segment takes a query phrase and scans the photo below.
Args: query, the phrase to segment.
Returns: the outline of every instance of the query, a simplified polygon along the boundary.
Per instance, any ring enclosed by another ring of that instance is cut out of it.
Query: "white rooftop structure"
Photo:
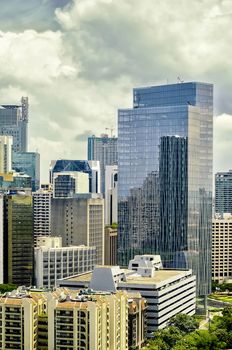
[[[148,305],[147,320],[148,332],[148,336],[151,337],[155,329],[160,329],[166,327],[171,316],[181,313],[193,315],[195,313],[196,285],[196,277],[192,275],[192,270],[162,269],[162,263],[159,255],[144,255],[140,256],[136,256],[129,262],[129,269],[122,269],[118,266],[96,266],[92,272],[86,273],[57,281],[59,286],[78,289],[79,288],[90,288],[97,291],[114,292],[121,290],[140,292],[142,297],[146,298]]]

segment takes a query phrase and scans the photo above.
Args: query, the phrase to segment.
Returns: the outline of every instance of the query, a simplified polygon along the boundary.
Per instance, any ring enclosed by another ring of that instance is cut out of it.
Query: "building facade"
[[[56,198],[66,198],[71,197],[76,194],[84,193],[88,193],[89,191],[89,175],[85,173],[79,172],[62,172],[58,173],[54,173],[53,176],[53,197]]]
[[[118,115],[118,161],[119,171],[118,194],[118,220],[118,263],[124,267],[135,254],[154,253],[160,253],[165,267],[191,268],[197,276],[197,290],[200,295],[207,295],[211,289],[211,229],[212,207],[212,142],[213,120],[213,85],[201,83],[183,83],[168,85],[134,89],[133,93],[134,103],[133,109],[120,109]]]
[[[58,279],[64,278],[89,271],[92,271],[96,262],[96,247],[76,246],[66,247],[62,247],[62,240],[60,237],[60,242],[57,244],[53,244],[49,241],[54,241],[55,237],[40,237],[37,240],[37,245],[34,249],[35,277],[35,283],[38,288],[44,287],[49,288],[56,287]]]
[[[215,214],[220,214],[222,218],[224,213],[231,213],[232,215],[232,170],[227,171],[229,172],[219,172],[215,174]]]
[[[49,173],[49,177],[50,183],[53,183],[53,180],[54,174],[70,172],[72,172],[77,173],[75,172],[87,174],[89,178],[89,188],[87,192],[94,193],[100,193],[100,176],[101,178],[100,171],[100,166],[99,162],[93,161],[90,162],[86,160],[74,160],[58,159],[60,160],[55,160],[51,161]]]
[[[21,101],[21,105],[0,105],[0,135],[8,135],[13,137],[13,148],[14,152],[27,152],[28,148],[28,97],[22,97]]]
[[[52,191],[50,190],[46,190],[40,189],[32,194],[33,200],[33,225],[34,241],[36,244],[36,240],[38,236],[50,236],[51,232],[51,205]]]
[[[12,171],[12,153],[13,141],[13,137],[11,136],[0,135],[0,173],[8,173]]]
[[[118,290],[123,290],[131,293],[135,292],[139,292],[143,298],[147,300],[147,316],[146,321],[147,337],[152,339],[154,330],[165,328],[168,324],[171,317],[181,313],[192,315],[195,313],[196,303],[196,277],[192,275],[192,270],[186,270],[161,269],[161,263],[160,256],[145,255],[143,256],[136,256],[131,262],[129,269],[120,269],[119,266],[96,266],[92,273],[87,273],[80,276],[75,276],[59,281],[60,287],[75,288],[91,288],[95,290],[99,290],[111,292],[115,292]]]
[[[106,226],[105,229],[105,238],[104,247],[105,251],[104,258],[104,264],[107,265],[116,265],[117,261],[117,228]]]
[[[37,303],[31,298],[23,298],[17,297],[12,295],[8,297],[0,297],[0,349],[3,350],[7,349],[24,350],[26,349],[31,350],[37,350],[37,322],[38,318]]]
[[[105,224],[107,225],[111,225],[118,222],[118,194],[117,196],[118,190],[118,169],[117,165],[107,166],[109,165],[105,166]]]
[[[227,214],[226,216],[224,213],[224,217],[212,219],[212,278],[214,282],[222,283],[226,281],[232,279],[232,216]]]
[[[33,277],[33,219],[32,196],[23,194],[16,194],[10,195],[5,195],[4,200],[4,283],[12,283],[16,285],[32,285]]]
[[[82,295],[75,292],[75,295],[66,296],[62,294],[59,300],[57,297],[49,301],[48,308],[49,331],[50,335],[48,344],[50,349],[62,350],[67,348],[75,350],[83,349],[84,350],[128,350],[128,297],[126,293],[122,292],[117,292],[116,294],[104,293],[99,294],[89,291],[83,293]]]
[[[94,136],[88,137],[88,160],[91,160],[100,161],[101,177],[101,193],[105,193],[105,166],[108,165],[113,165],[117,164],[118,160],[117,151],[117,138],[115,137],[110,137],[106,134],[104,134],[100,136],[102,137],[96,137]]]
[[[14,152],[13,155],[13,164],[12,166],[15,171],[19,173],[24,173],[30,176],[32,180],[32,191],[37,191],[40,187],[40,154],[36,152]]]
[[[67,247],[73,245],[77,246],[80,245],[84,245],[92,247],[96,247],[96,264],[104,264],[104,201],[99,194],[80,195],[72,198],[53,198],[51,208],[51,233],[53,237],[58,235],[62,236],[63,245]]]

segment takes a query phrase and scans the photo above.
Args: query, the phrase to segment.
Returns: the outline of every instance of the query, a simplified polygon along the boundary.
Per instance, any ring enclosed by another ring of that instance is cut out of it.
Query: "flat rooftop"
[[[166,269],[156,270],[154,277],[145,277],[141,276],[134,271],[126,269],[121,269],[121,273],[125,273],[126,277],[126,281],[120,281],[119,284],[121,286],[129,284],[136,284],[157,285],[157,288],[161,284],[168,283],[180,279],[192,274],[191,270],[182,270]],[[81,283],[86,284],[90,283],[92,276],[92,271],[87,273],[66,278],[62,280],[61,285],[65,285],[67,282],[67,285],[71,285],[75,286],[75,284]],[[102,268],[109,268],[113,267],[106,266],[102,266]]]

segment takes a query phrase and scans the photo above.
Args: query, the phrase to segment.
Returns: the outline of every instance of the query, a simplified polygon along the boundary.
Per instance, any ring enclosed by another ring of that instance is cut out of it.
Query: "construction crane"
[[[110,128],[105,128],[105,130],[109,130],[110,131],[111,139],[113,136],[113,131],[116,129],[112,127]]]

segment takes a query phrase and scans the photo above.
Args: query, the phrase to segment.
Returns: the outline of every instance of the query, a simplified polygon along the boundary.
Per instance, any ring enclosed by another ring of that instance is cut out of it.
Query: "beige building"
[[[105,293],[98,294],[87,290],[86,294],[77,294],[77,291],[70,294],[69,290],[69,294],[61,293],[59,297],[55,296],[48,302],[48,315],[49,337],[48,348],[51,349],[61,350],[65,349],[80,350],[128,350],[128,297],[126,292],[119,292],[115,294]]]
[[[74,246],[82,245],[96,247],[96,264],[104,264],[104,199],[98,194],[81,194],[71,198],[52,198],[51,217],[51,235],[54,236],[61,235],[62,237],[63,246],[67,246],[76,245]]]
[[[14,296],[8,297],[1,297],[0,300],[0,349],[3,350],[11,349],[22,350],[32,350],[37,349],[37,316],[38,318],[37,303],[33,299],[29,298],[22,298]]]
[[[105,227],[105,265],[116,265],[117,261],[117,228]]]
[[[48,292],[37,290],[18,290],[13,292],[8,296],[4,296],[0,297],[0,350],[14,349],[21,350],[33,350],[37,349],[50,350],[128,350],[128,312],[133,313],[133,321],[136,313],[134,309],[130,310],[136,305],[138,309],[142,299],[137,292],[134,305],[132,295],[129,299],[127,292],[120,291],[115,293],[99,292],[94,292],[91,290],[73,291],[65,289],[58,289],[53,292]],[[141,315],[136,318],[142,320]],[[139,338],[143,334],[139,334]]]
[[[212,224],[212,277],[213,281],[221,283],[227,280],[232,278],[232,216],[229,214],[224,214],[223,219],[217,218],[213,219]]]

